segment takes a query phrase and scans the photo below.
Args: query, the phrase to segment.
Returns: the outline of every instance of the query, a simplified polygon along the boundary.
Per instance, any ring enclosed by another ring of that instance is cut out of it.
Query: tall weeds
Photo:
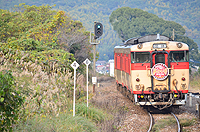
[[[193,90],[200,90],[200,74],[198,73],[194,73],[196,74],[190,75],[190,85]]]
[[[23,91],[22,95],[23,94],[24,94],[26,98],[23,109],[25,110],[26,117],[31,117],[35,115],[36,114],[38,114],[42,116],[46,116],[50,114],[58,116],[60,112],[63,112],[70,111],[72,106],[71,107],[72,102],[73,82],[71,77],[73,73],[70,73],[68,69],[58,67],[58,64],[54,62],[50,63],[46,65],[42,64],[38,64],[37,59],[35,62],[27,61],[26,58],[29,55],[25,54],[23,55],[20,60],[16,58],[17,59],[12,59],[15,58],[13,54],[9,53],[5,55],[1,52],[0,55],[1,55],[0,64],[1,64],[0,71],[5,70],[9,70],[13,71],[13,77],[14,75],[17,79],[17,86],[18,86],[22,87]]]
[[[50,63],[44,64],[39,64],[36,59],[36,62],[27,61],[26,57],[29,55],[25,54],[20,59],[15,57],[14,54],[9,53],[5,55],[2,53],[0,53],[1,56],[0,63],[1,64],[0,71],[6,69],[12,71],[17,80],[16,82],[17,86],[16,88],[22,88],[22,94],[26,97],[25,102],[21,111],[21,117],[20,122],[17,126],[13,126],[15,131],[96,131],[97,129],[95,123],[100,127],[100,131],[109,130],[114,130],[112,125],[116,125],[121,117],[116,118],[111,122],[110,117],[101,109],[108,108],[108,104],[115,104],[112,102],[106,102],[102,105],[96,102],[95,106],[100,106],[99,109],[93,107],[87,108],[86,104],[77,102],[76,109],[76,117],[72,117],[73,82],[72,73],[66,68],[61,67],[54,61],[47,61]],[[84,76],[80,76],[77,80],[78,83],[76,93],[76,98],[80,101],[84,102],[85,98],[85,92],[82,87],[85,87],[84,80]],[[113,109],[111,110],[115,110],[116,106],[111,105]]]

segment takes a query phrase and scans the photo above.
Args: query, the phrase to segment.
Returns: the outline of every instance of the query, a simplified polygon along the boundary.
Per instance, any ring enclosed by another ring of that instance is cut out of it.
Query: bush
[[[97,131],[97,126],[96,128],[95,123],[91,122],[91,120],[87,119],[86,118],[81,116],[77,116],[77,114],[74,118],[71,113],[63,113],[59,115],[57,116],[58,117],[49,115],[47,116],[42,116],[36,115],[33,117],[27,120],[26,122],[18,124],[14,129],[14,131],[19,132],[19,131],[30,132],[51,132],[49,131],[56,132],[93,132]]]
[[[18,90],[16,90],[15,83],[14,79],[15,80],[10,71],[5,71],[7,72],[0,72],[0,112],[0,125],[1,123],[0,131],[7,131],[7,130],[11,131],[12,129],[12,124],[15,124],[18,119],[18,114],[20,106],[23,104],[23,98],[20,94],[20,91]]]
[[[80,116],[84,116],[87,117],[87,118],[92,120],[96,122],[97,123],[99,122],[100,123],[105,119],[106,115],[106,114],[103,110],[99,109],[96,108],[91,106],[89,107],[86,106],[86,104],[82,103],[78,104],[76,106],[76,114]]]

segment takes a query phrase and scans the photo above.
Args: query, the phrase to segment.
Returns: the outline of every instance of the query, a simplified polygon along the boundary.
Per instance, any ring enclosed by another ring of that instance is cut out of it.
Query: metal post
[[[198,106],[198,110],[199,118],[200,120],[200,102],[198,101],[197,100]]]
[[[76,69],[74,69],[74,93],[73,98],[74,96],[73,101],[73,116],[75,116],[75,91],[76,85],[75,87],[76,81]]]
[[[192,93],[189,93],[189,107],[192,107]]]
[[[198,108],[199,104],[196,104],[196,114],[198,112]]]
[[[93,77],[96,77],[96,45],[100,43],[100,41],[97,41],[97,37],[98,39],[102,34],[102,32],[100,36],[96,34],[95,30],[96,32],[96,27],[95,27],[97,23],[97,22],[94,22],[94,30],[95,36],[94,37],[94,41],[92,41],[91,32],[90,35],[90,43],[94,45],[93,52],[93,58],[94,56],[93,61]],[[96,83],[97,82],[93,83],[93,93],[95,93],[95,87]],[[103,33],[103,27],[101,23],[98,23],[99,24],[98,27],[99,25],[102,30]]]
[[[198,103],[199,106],[198,108],[199,114],[199,120],[200,118],[200,103],[198,101],[199,105]]]
[[[86,66],[86,76],[87,82],[86,80],[87,93],[87,108],[88,106],[88,66],[91,62],[88,58],[83,62]]]
[[[93,57],[93,77],[96,77],[96,44],[94,44],[94,48],[93,55],[94,59]],[[93,84],[93,93],[95,93],[95,84]]]
[[[73,116],[75,116],[75,97],[76,83],[76,70],[79,66],[79,65],[75,60],[71,65],[71,66],[74,70],[74,88],[73,101]]]
[[[86,74],[87,82],[86,80],[87,84],[87,108],[88,106],[88,64],[86,67]]]

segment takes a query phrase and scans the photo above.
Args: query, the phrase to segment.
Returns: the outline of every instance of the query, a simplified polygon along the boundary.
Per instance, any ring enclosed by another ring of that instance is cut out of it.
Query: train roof
[[[115,46],[115,53],[124,53],[128,54],[131,51],[146,51],[161,50],[165,49],[166,50],[189,50],[189,46],[186,44],[182,42],[173,41],[172,39],[166,36],[160,35],[148,35],[146,36],[145,36],[137,38],[132,38],[127,40],[123,45]],[[167,45],[163,48],[153,47],[154,43],[156,45],[162,44]],[[179,44],[183,45],[180,47],[178,47],[178,43]],[[140,46],[140,47],[137,46],[141,45]]]
[[[174,41],[172,39],[166,36],[157,34],[151,34],[153,35],[148,35],[136,38],[132,38],[127,40],[127,41],[124,42],[124,45],[135,45],[141,43],[153,41]]]

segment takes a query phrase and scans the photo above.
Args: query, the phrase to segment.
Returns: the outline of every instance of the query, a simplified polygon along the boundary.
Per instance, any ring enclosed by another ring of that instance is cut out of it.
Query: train
[[[152,106],[160,110],[173,106],[178,107],[186,104],[187,99],[187,95],[189,87],[189,46],[185,43],[181,42],[177,42],[166,36],[157,34],[153,34],[136,38],[132,38],[127,40],[121,45],[114,47],[114,75],[116,82],[116,88],[124,95],[131,99],[135,105],[146,106]]]

